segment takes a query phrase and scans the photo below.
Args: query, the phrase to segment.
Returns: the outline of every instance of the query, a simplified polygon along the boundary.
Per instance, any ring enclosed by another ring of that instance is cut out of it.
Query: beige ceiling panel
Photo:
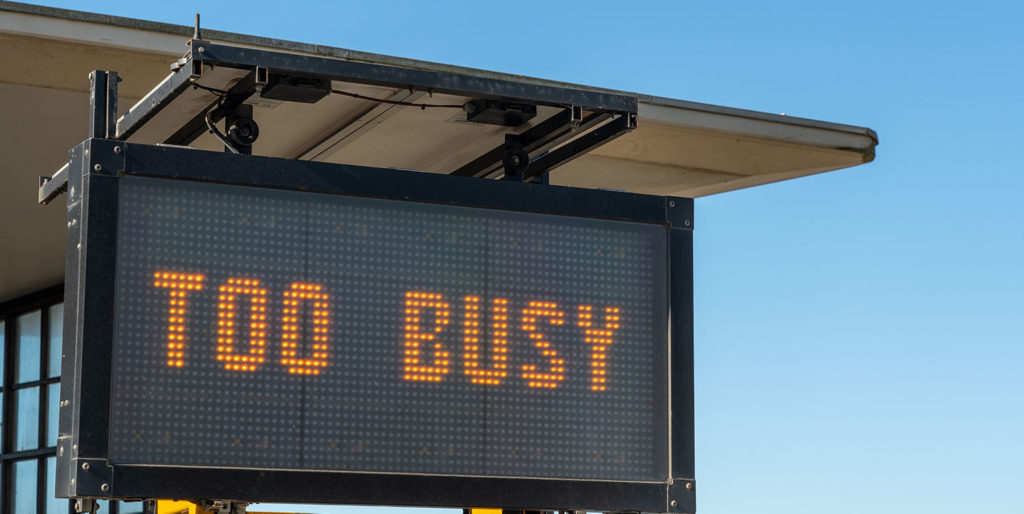
[[[169,72],[170,59],[165,55],[136,51],[127,52],[121,49],[93,46],[0,33],[0,43],[3,66],[0,66],[0,83],[16,84],[75,91],[88,92],[90,85],[88,74],[95,69],[117,71],[123,82],[119,85],[120,103],[126,106],[132,104],[124,98],[139,99]],[[77,108],[87,112],[88,102]]]
[[[641,103],[641,115],[637,129],[556,170],[552,176],[552,183],[572,183],[584,187],[599,187],[655,194],[696,197],[744,188],[857,165],[873,160],[876,137],[871,130],[740,110],[713,112],[699,109]]]
[[[87,119],[87,111],[80,106],[89,104],[87,93],[0,83],[0,98],[19,98],[17,102],[0,102],[0,119],[5,130],[0,140],[0,209],[0,301],[59,283],[63,280],[66,213],[63,196],[54,205],[45,207],[38,204],[38,176],[52,174],[67,161],[68,149],[82,141]],[[23,130],[28,127],[40,127],[40,130]],[[46,131],[44,138],[39,133],[43,126]]]
[[[707,170],[700,170],[645,162],[627,161],[617,158],[591,154],[587,154],[559,168],[549,176],[552,184],[591,188],[596,187],[615,190],[626,190],[639,193],[651,194],[687,196],[672,192],[680,190],[680,184],[686,184],[686,188],[713,187],[744,177]]]
[[[329,162],[419,170],[431,172],[450,172],[462,164],[490,150],[508,129],[504,127],[466,123],[462,111],[454,109],[421,109],[414,107],[405,107],[395,111],[386,121],[376,125],[334,153],[326,154],[322,159]],[[465,98],[434,94],[434,98],[417,100],[425,103],[461,105]]]

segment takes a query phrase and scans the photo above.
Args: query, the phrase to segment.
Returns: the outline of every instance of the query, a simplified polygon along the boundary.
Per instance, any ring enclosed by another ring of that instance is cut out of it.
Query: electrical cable
[[[222,97],[228,94],[228,91],[206,86],[200,84],[194,79],[192,79],[191,82],[192,87],[196,89],[201,89],[212,93],[218,95]]]
[[[222,106],[224,100],[228,93],[228,91],[218,89],[202,85],[192,79],[191,84],[193,88],[207,91],[212,93],[218,95],[218,99],[217,104],[206,112],[204,116],[205,123],[210,132],[217,139],[231,152],[235,154],[241,154],[234,146],[219,130],[214,123],[212,119],[212,114]]]
[[[216,127],[211,118],[213,112],[220,108],[220,101],[218,105],[207,111],[204,117],[207,126],[211,133],[230,151],[235,154],[241,154]]]
[[[463,105],[459,104],[433,104],[409,102],[368,97],[354,93],[332,89],[330,93],[346,96],[353,98],[379,103],[402,106],[418,107],[422,110],[429,108],[436,108],[463,109]]]

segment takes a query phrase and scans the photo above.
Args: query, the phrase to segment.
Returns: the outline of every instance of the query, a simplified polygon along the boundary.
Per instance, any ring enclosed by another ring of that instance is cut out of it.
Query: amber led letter
[[[158,271],[153,274],[154,282],[154,287],[169,288],[168,330],[166,348],[167,366],[174,367],[182,367],[184,363],[186,297],[189,292],[201,290],[205,276],[201,274],[193,274],[162,271]]]
[[[219,289],[218,306],[216,359],[224,363],[225,369],[240,371],[255,371],[266,360],[267,320],[267,290],[261,287],[259,280],[243,278],[230,278]],[[249,346],[247,353],[236,353],[235,344],[237,332],[238,300],[239,295],[247,296],[249,300],[248,332]]]
[[[480,298],[476,296],[466,296],[464,300],[463,341],[463,365],[464,373],[470,377],[470,383],[488,385],[499,385],[507,375],[508,357],[508,299],[496,298],[492,301],[491,327],[492,331],[491,359],[492,365],[488,368],[481,367],[482,333]]]
[[[552,302],[530,301],[527,306],[522,312],[522,329],[526,332],[536,348],[540,349],[543,356],[547,358],[549,365],[547,371],[543,372],[537,371],[537,364],[522,365],[522,378],[526,380],[529,387],[546,388],[557,388],[565,378],[565,361],[538,330],[538,318],[547,318],[549,325],[564,325],[564,313],[558,310],[557,304]]]
[[[441,294],[425,292],[410,291],[405,293],[404,307],[403,354],[403,379],[409,381],[421,381],[440,382],[450,370],[450,352],[445,349],[443,344],[437,340],[437,335],[448,325],[450,317],[449,304],[443,301]],[[433,312],[434,326],[426,330],[422,328],[421,314],[425,309]],[[424,347],[429,347],[432,357],[429,364],[424,364]]]
[[[584,328],[584,341],[591,349],[590,365],[591,369],[591,390],[604,392],[607,388],[607,362],[608,350],[612,343],[615,331],[620,328],[620,318],[619,307],[605,307],[603,328],[593,328],[593,307],[586,305],[579,305],[577,323],[579,327]]]
[[[282,349],[280,362],[287,367],[288,372],[294,374],[319,375],[320,369],[328,365],[329,297],[322,289],[322,285],[296,282],[292,284],[290,289],[284,292],[284,306],[282,320]],[[312,350],[308,358],[300,357],[300,344],[301,324],[300,307],[303,301],[308,302],[312,308]]]

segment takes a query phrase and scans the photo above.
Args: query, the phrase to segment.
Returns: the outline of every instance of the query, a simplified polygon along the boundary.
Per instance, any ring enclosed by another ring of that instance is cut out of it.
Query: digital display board
[[[113,335],[111,355],[109,461],[117,465],[153,465],[665,482],[669,475],[668,364],[668,226],[661,224],[365,197],[127,176],[119,179]]]

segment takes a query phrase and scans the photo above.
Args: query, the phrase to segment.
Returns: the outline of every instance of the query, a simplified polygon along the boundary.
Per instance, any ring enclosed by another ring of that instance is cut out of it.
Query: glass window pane
[[[49,447],[56,446],[57,442],[59,413],[60,383],[55,383],[47,386],[47,418],[46,439],[45,446]]]
[[[15,352],[17,359],[15,378],[15,383],[37,380],[40,378],[40,353],[41,311],[34,311],[17,318],[15,328]]]
[[[134,502],[129,502],[120,501],[118,504],[118,514],[141,514],[145,511],[143,509],[144,505],[142,501]]]
[[[60,375],[61,371],[62,340],[63,330],[63,304],[58,304],[51,306],[48,310],[48,324],[49,354],[48,377],[56,377]]]
[[[12,492],[14,509],[14,513],[31,513],[37,511],[37,503],[38,461],[33,459],[14,462],[13,470],[14,474],[13,480],[14,488]]]
[[[49,457],[46,462],[46,495],[45,499],[46,505],[46,514],[68,514],[69,510],[69,499],[55,498],[55,477],[56,473],[55,466],[55,457]]]
[[[39,437],[39,386],[15,391],[13,393],[15,416],[15,450],[38,449]]]

